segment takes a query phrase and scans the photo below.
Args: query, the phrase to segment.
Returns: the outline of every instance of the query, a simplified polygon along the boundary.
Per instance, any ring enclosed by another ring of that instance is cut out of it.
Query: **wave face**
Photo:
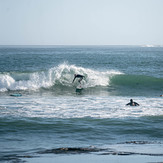
[[[163,79],[161,78],[157,78],[148,76],[138,75],[127,75],[123,74],[125,75],[117,75],[112,78],[112,80],[111,80],[113,85],[124,87],[133,88],[150,89],[157,90],[161,90],[161,89],[163,86]]]

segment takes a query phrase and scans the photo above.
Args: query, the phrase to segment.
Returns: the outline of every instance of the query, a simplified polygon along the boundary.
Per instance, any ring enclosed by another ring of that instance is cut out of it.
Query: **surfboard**
[[[10,94],[10,96],[19,97],[23,95],[19,93],[17,94]]]

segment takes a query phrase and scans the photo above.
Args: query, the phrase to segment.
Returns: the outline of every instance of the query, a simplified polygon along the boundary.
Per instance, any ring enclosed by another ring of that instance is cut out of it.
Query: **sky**
[[[0,45],[163,45],[163,0],[0,0]]]

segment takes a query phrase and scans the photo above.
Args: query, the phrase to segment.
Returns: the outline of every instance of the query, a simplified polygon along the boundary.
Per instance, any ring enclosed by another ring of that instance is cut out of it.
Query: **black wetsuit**
[[[131,102],[125,105],[135,106],[139,106],[139,104],[135,102]]]
[[[80,78],[80,79],[79,83],[84,77],[85,76],[79,74],[75,75],[75,76],[73,80],[73,83],[76,78]]]

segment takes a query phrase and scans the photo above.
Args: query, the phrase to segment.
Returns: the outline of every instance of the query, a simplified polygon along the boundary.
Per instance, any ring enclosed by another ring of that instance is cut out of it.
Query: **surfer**
[[[139,104],[135,102],[131,99],[130,98],[130,103],[129,103],[125,105],[135,106],[139,106]]]
[[[80,83],[83,79],[85,76],[78,74],[74,74],[74,78],[72,82],[73,83],[77,77],[78,78],[79,78],[78,82]]]

